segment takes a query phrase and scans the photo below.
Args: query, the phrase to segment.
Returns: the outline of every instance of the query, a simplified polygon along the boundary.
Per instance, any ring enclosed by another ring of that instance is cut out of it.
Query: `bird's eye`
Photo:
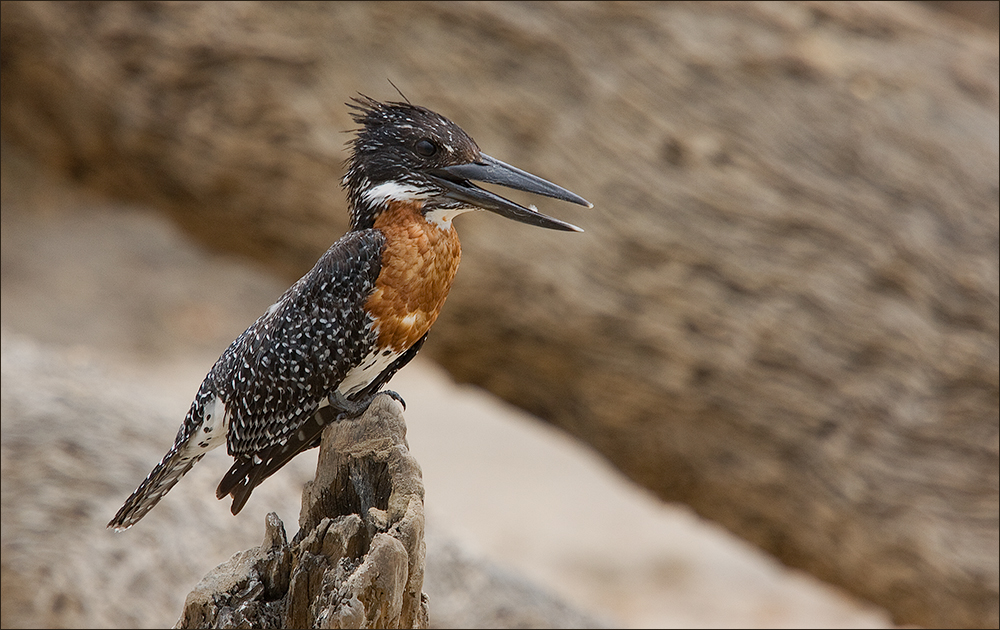
[[[435,143],[428,139],[420,139],[415,145],[415,150],[417,154],[423,157],[431,157],[437,152],[438,148]]]

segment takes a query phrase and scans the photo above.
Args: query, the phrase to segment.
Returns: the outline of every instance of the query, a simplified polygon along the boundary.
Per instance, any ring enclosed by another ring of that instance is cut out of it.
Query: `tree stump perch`
[[[420,467],[407,450],[405,422],[398,406],[389,396],[379,396],[360,418],[332,423],[324,430],[315,480],[304,487],[298,533],[289,545],[282,521],[272,512],[266,517],[264,542],[258,547],[238,553],[208,574],[188,596],[177,628],[293,627],[300,628],[426,628],[428,624],[427,598],[422,592],[425,560],[423,490]]]

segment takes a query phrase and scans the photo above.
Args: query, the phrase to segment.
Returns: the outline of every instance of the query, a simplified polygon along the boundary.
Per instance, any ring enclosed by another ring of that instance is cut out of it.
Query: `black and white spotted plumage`
[[[322,426],[315,417],[318,408],[331,404],[329,400],[352,370],[371,360],[375,347],[374,321],[362,307],[374,288],[380,268],[384,237],[375,229],[350,232],[335,243],[306,274],[229,346],[206,376],[175,439],[174,445],[108,526],[124,530],[140,519],[209,450],[226,442],[235,463],[218,488],[219,497],[234,494],[233,513],[240,511],[253,488],[296,454],[317,442]],[[371,374],[352,390],[339,392],[347,398],[373,394],[372,385],[381,386],[400,366],[391,364],[385,369]]]

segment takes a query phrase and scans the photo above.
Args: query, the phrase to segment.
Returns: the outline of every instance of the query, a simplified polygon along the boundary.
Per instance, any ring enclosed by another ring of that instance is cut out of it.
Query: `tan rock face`
[[[997,36],[938,22],[917,5],[822,4],[364,5],[360,6],[4,4],[2,131],[49,165],[107,193],[157,202],[205,243],[270,261],[296,278],[343,230],[347,219],[339,186],[348,97],[356,91],[391,97],[383,79],[392,78],[413,101],[438,109],[467,129],[486,152],[566,186],[596,203],[594,211],[571,210],[584,235],[558,235],[480,215],[456,221],[466,259],[425,350],[461,379],[479,384],[588,441],[634,479],[666,499],[680,500],[783,559],[890,608],[899,622],[933,625],[998,625],[998,356]]]

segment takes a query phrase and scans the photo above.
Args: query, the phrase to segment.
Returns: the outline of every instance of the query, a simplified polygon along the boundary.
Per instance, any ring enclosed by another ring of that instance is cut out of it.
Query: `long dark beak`
[[[505,217],[527,224],[557,230],[583,232],[581,228],[545,215],[532,208],[528,208],[474,185],[470,180],[499,185],[570,202],[593,208],[590,202],[564,188],[484,154],[475,162],[436,169],[429,173],[439,185],[446,190],[445,197],[497,213]]]

